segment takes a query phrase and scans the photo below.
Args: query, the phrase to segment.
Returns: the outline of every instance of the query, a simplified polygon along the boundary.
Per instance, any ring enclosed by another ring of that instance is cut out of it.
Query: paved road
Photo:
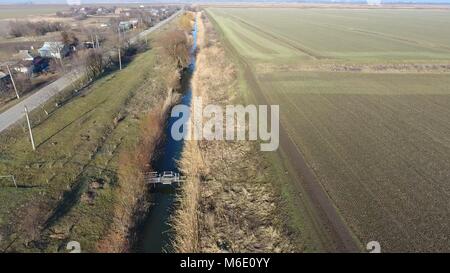
[[[78,80],[82,75],[82,73],[78,73],[73,71],[68,74],[63,76],[57,80],[50,84],[42,88],[22,101],[0,114],[0,133],[24,117],[24,106],[27,106],[28,110],[31,111],[42,105],[49,99],[60,92],[66,88],[74,81]],[[138,39],[143,38],[161,27],[172,19],[180,14],[184,10],[182,9],[165,20],[160,22],[151,28],[144,31],[138,34],[138,35],[131,39],[132,44],[138,40]]]
[[[154,26],[153,27],[143,31],[133,38],[131,40],[132,43],[136,42],[138,39],[143,38],[161,27],[171,20],[175,17],[182,13],[185,10],[183,9],[180,10],[165,20],[158,23]]]

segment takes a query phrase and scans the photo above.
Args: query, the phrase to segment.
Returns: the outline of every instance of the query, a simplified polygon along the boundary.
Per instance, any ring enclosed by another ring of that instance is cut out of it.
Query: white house
[[[120,23],[119,21],[119,26],[120,30],[125,31],[126,31],[132,28],[134,26],[128,21],[121,21]]]
[[[137,28],[139,21],[138,19],[132,19],[128,22],[130,23],[132,28]]]
[[[69,49],[67,47],[66,48],[62,42],[45,42],[44,44],[38,51],[41,57],[48,58],[54,58],[61,59],[61,55],[63,57],[67,55]]]

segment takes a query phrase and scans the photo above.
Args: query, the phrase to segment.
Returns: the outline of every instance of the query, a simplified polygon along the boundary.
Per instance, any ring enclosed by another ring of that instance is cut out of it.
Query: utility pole
[[[15,187],[18,188],[17,183],[14,176],[15,175],[11,175],[11,177],[13,181]]]
[[[21,99],[20,98],[15,82],[12,74],[8,64],[6,66],[11,79],[11,81],[13,85],[16,95],[17,99]]]
[[[148,36],[149,34],[144,32],[147,30],[142,31],[146,34],[144,35],[145,37],[146,46],[148,46]]]
[[[96,39],[97,48],[99,48],[100,47],[99,42],[98,35],[97,34],[95,35]]]
[[[119,69],[122,70],[121,52],[121,46],[120,31],[120,26],[118,29],[118,37],[119,41],[118,46],[118,51],[119,65]]]
[[[119,64],[119,69],[122,70],[122,66],[121,55],[121,50],[120,45],[118,49]]]
[[[93,46],[94,50],[96,47],[96,43],[95,45],[93,34],[92,33],[90,34],[91,38],[91,42]]]
[[[61,67],[63,73],[65,73],[65,69],[63,61],[63,58],[62,49],[64,49],[58,46],[59,56],[60,63]]]
[[[28,113],[28,110],[26,106],[24,106],[27,122],[29,130],[30,137],[32,145],[33,151],[37,150],[36,149],[35,147],[34,138],[32,132],[31,125]]]

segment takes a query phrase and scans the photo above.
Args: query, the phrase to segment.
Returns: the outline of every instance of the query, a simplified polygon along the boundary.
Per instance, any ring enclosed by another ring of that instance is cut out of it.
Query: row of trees
[[[166,53],[170,57],[175,61],[179,69],[185,68],[189,64],[190,56],[190,49],[192,45],[191,41],[189,39],[189,35],[193,25],[194,15],[189,12],[183,15],[180,19],[177,29],[166,33],[160,40],[160,44],[164,49]]]
[[[84,70],[86,80],[92,80],[100,76],[106,69],[110,69],[118,66],[119,62],[118,55],[113,55],[105,54],[101,48],[97,48],[88,50],[78,51],[72,62],[76,67],[82,67]],[[145,42],[138,42],[133,44],[127,43],[120,47],[121,55],[121,59],[122,63],[126,63],[130,61],[133,56],[147,49]]]
[[[9,34],[14,37],[32,36],[36,36],[45,35],[46,33],[65,30],[67,28],[66,25],[60,22],[53,22],[42,20],[44,21],[21,21],[18,20],[14,21],[9,22],[10,29]]]
[[[190,53],[190,45],[187,34],[182,30],[174,30],[167,33],[160,39],[160,43],[164,49],[167,55],[176,63],[178,68],[182,69],[188,65],[190,56],[189,51]]]

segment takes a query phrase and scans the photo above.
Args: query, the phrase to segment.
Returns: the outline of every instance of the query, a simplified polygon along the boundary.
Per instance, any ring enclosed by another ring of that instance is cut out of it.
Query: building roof
[[[50,50],[50,51],[54,50],[58,50],[63,48],[64,46],[62,42],[45,42],[44,45],[38,50]]]
[[[8,74],[3,73],[5,72],[0,71],[0,79],[4,79],[3,78],[8,76]]]

